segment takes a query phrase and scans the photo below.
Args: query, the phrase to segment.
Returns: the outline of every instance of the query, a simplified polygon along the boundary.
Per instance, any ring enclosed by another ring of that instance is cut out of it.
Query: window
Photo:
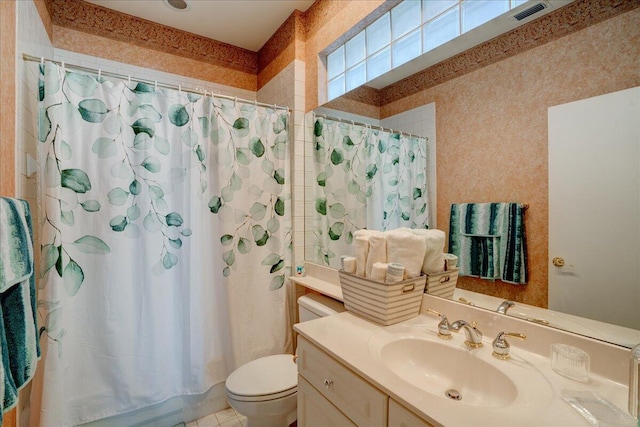
[[[328,100],[333,99],[443,44],[493,19],[526,2],[528,0],[404,0],[327,56],[328,86]]]

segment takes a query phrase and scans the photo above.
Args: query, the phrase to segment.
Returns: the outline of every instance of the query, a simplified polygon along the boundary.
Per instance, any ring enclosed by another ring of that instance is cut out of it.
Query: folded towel
[[[420,276],[424,260],[426,247],[426,243],[423,237],[404,230],[395,230],[386,232],[387,242],[387,263],[396,262],[405,265],[406,278],[411,279]]]
[[[373,265],[376,263],[386,263],[387,261],[386,234],[382,232],[377,232],[370,235],[368,240],[369,242],[369,249],[367,257],[366,266],[366,277],[371,277],[372,273]]]
[[[423,274],[434,274],[444,271],[445,265],[444,248],[446,235],[444,231],[435,229],[412,229],[411,232],[424,238],[426,246],[422,269]]]
[[[355,274],[356,272],[356,257],[348,256],[343,256],[342,259],[342,270],[347,273],[351,274]]]
[[[357,236],[354,240],[355,251],[356,265],[356,275],[362,277],[366,277],[366,265],[369,249],[369,240],[368,236]]]
[[[449,243],[449,252],[458,256],[459,274],[463,276],[473,276],[491,279],[499,279],[508,283],[527,284],[527,263],[526,240],[524,225],[524,211],[520,203],[481,203],[479,204],[453,204],[451,208]]]
[[[370,276],[371,280],[377,281],[380,282],[385,282],[387,274],[388,263],[379,262],[375,262],[372,267],[372,271]]]
[[[37,336],[36,301],[33,249],[33,238],[30,209],[26,201],[7,198],[0,198],[0,344],[2,355],[3,392],[2,411],[10,409],[17,403],[17,391],[33,377],[40,354],[40,349]]]

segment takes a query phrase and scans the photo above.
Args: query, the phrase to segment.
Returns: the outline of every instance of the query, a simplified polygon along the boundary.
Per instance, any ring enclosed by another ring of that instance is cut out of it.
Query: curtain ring
[[[40,60],[40,65],[44,65],[44,57],[41,57]]]
[[[182,93],[181,86],[179,83],[178,87],[179,95],[183,94]]]
[[[157,80],[154,80],[154,91],[157,91]]]
[[[63,61],[62,60],[61,65],[63,72],[65,72],[66,74],[65,62]]]
[[[131,84],[131,77],[129,74],[128,79],[128,86],[132,85]]]
[[[257,107],[257,99],[254,99],[254,106]]]
[[[237,107],[237,95],[234,99],[234,107]]]
[[[98,79],[101,79],[101,69],[99,69],[98,72]]]

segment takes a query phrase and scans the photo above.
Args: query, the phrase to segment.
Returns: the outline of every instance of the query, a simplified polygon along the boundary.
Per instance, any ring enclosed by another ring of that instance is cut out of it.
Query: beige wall
[[[547,307],[548,255],[548,193],[547,144],[547,109],[551,106],[640,85],[640,12],[639,8],[481,69],[423,91],[412,96],[381,107],[382,118],[432,101],[436,103],[437,153],[437,182],[438,228],[448,231],[449,211],[451,203],[507,201],[527,203],[526,222],[529,253],[530,283],[523,286],[466,278],[459,279],[459,286],[534,305]]]

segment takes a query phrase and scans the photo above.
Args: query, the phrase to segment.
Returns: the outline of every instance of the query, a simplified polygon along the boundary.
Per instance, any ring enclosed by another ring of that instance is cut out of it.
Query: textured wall
[[[461,287],[542,307],[547,307],[548,255],[547,107],[640,85],[640,7],[633,10],[535,48],[451,80],[381,107],[383,117],[431,102],[436,102],[438,228],[448,231],[449,211],[451,203],[503,201],[516,201],[530,204],[526,217],[529,251],[530,283],[524,286],[466,278],[459,281]]]

